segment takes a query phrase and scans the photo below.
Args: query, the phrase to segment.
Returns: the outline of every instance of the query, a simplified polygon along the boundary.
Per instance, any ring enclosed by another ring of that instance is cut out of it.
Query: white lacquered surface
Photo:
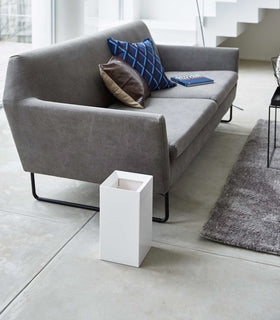
[[[136,267],[140,266],[143,260],[150,249],[152,238],[152,209],[153,181],[152,176],[119,171],[115,171],[100,185],[100,259],[128,265]]]

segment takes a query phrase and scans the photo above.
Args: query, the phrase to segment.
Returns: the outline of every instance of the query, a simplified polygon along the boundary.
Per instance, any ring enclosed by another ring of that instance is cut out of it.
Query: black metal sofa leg
[[[221,120],[221,123],[228,123],[232,121],[233,113],[233,107],[231,104],[230,111],[229,119],[225,120]]]
[[[169,218],[169,194],[168,192],[164,194],[163,194],[165,202],[165,214],[163,218],[153,217],[153,221],[156,222],[161,223],[165,223]]]
[[[36,200],[51,203],[73,207],[84,209],[86,209],[100,212],[100,208],[96,206],[92,206],[76,203],[65,201],[47,198],[42,197],[38,196],[36,190],[35,177],[34,173],[30,173],[31,175],[31,182],[32,194]],[[168,191],[167,193],[163,195],[165,199],[165,214],[163,218],[153,217],[153,221],[156,222],[162,223],[166,222],[169,218],[169,196]]]
[[[65,201],[47,198],[42,197],[38,196],[36,192],[35,179],[34,173],[31,173],[31,181],[32,193],[35,199],[39,200],[40,201],[51,203],[63,205],[84,209],[92,210],[94,211],[98,211],[99,213],[99,207],[95,206],[86,205],[82,204]]]

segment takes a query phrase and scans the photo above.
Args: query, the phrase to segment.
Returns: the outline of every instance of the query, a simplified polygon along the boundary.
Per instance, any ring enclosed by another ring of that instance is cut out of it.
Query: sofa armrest
[[[30,172],[46,174],[96,183],[100,183],[115,170],[121,170],[154,175],[154,192],[165,193],[169,187],[169,156],[165,120],[162,115],[156,114],[141,113],[136,111],[125,111],[44,101],[34,98],[28,98],[15,104],[4,102],[5,109],[24,170]]]
[[[238,72],[239,49],[235,48],[226,48],[200,47],[186,46],[164,45],[157,45],[162,63],[166,71],[185,71],[208,70],[228,70]]]

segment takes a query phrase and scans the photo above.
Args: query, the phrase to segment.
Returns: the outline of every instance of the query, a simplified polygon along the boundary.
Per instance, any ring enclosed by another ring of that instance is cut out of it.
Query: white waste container
[[[139,267],[151,247],[152,235],[152,213],[153,191],[153,176],[121,171],[114,171],[100,186],[100,259],[128,265],[136,267]]]

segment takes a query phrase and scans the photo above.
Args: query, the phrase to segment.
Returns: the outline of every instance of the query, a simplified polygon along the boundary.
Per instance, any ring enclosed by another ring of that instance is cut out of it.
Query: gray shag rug
[[[208,239],[230,245],[262,252],[280,255],[280,149],[276,149],[270,169],[266,167],[267,151],[267,128],[268,122],[264,120],[259,120],[249,136],[230,174],[219,198],[211,211],[209,219],[203,227],[201,231],[201,236]],[[278,132],[280,132],[280,125],[278,125]],[[278,139],[280,147],[280,136]]]

